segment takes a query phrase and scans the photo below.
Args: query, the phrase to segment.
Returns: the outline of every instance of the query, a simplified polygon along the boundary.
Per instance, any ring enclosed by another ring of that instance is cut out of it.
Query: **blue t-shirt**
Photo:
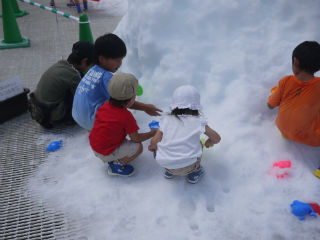
[[[99,107],[107,101],[110,97],[108,90],[108,85],[109,81],[113,75],[111,72],[105,70],[99,66],[95,65],[90,69],[82,79],[79,84],[76,91],[73,102],[72,115],[75,121],[82,127],[88,130],[92,129],[95,119],[95,115]]]

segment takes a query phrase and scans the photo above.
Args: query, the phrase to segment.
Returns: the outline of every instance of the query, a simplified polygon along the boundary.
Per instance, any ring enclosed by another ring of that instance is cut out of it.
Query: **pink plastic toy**
[[[287,177],[289,174],[286,170],[290,168],[291,168],[291,162],[290,160],[286,160],[284,161],[280,161],[273,163],[273,169],[267,174],[271,175],[275,175],[278,179],[281,178]]]
[[[280,161],[273,163],[273,167],[286,168],[290,168],[291,166],[291,161],[289,160],[285,160],[287,161]]]

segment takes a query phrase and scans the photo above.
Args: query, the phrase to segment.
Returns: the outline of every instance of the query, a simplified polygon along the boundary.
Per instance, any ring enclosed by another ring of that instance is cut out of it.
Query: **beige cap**
[[[134,75],[126,73],[122,73],[120,72],[115,74],[114,74],[112,78],[110,80],[108,86],[108,90],[111,97],[117,100],[126,100],[131,98],[136,95],[136,94],[138,90],[138,81]]]

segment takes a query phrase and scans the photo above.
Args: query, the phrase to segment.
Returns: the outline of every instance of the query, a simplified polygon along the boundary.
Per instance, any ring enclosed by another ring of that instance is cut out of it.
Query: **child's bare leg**
[[[199,168],[200,167],[200,163],[202,159],[202,157],[201,155],[198,159],[197,157],[197,163],[196,161],[195,167],[193,171]]]
[[[135,154],[130,157],[126,157],[119,159],[122,163],[126,164],[134,160],[135,159],[142,153],[143,149],[143,146],[140,142],[139,147],[138,151],[135,153]]]

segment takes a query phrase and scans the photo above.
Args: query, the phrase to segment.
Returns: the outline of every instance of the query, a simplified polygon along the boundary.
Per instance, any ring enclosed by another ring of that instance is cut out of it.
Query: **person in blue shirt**
[[[108,90],[108,85],[109,81],[115,72],[120,68],[123,59],[126,55],[127,50],[124,42],[116,34],[108,33],[96,39],[94,46],[94,51],[96,64],[85,74],[78,86],[74,98],[72,112],[73,119],[84,129],[91,130],[95,120],[95,115],[99,107],[109,100],[110,96]],[[132,109],[145,111],[148,114],[152,116],[159,116],[162,111],[153,105],[136,101],[133,106],[129,107]]]

